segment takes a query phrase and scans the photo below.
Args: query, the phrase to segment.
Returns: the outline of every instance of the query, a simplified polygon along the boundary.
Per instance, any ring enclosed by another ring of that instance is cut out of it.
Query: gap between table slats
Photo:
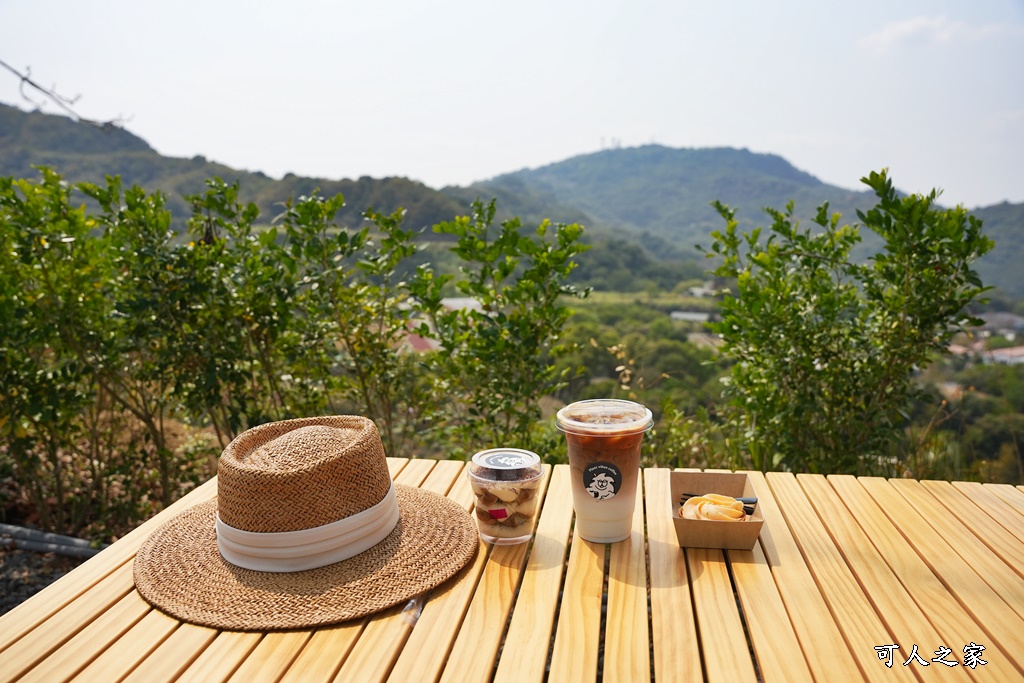
[[[413,680],[433,681],[438,678],[486,563],[490,547],[481,541],[475,559],[454,577],[437,588],[432,592],[404,646],[389,674],[388,679],[402,683]],[[456,481],[447,496],[468,510],[472,510],[474,498],[466,476],[462,474]]]
[[[969,498],[946,481],[921,481],[921,486],[937,500],[945,509],[947,514],[951,514],[964,525],[970,528],[973,535],[993,553],[1004,561],[1007,568],[1016,575],[1017,579],[1024,579],[1024,543],[984,511]],[[1021,615],[1024,604],[1020,604],[1017,612]]]
[[[934,653],[940,646],[948,646],[955,650],[972,641],[978,641],[984,633],[974,618],[946,587],[913,546],[905,540],[901,532],[857,478],[852,475],[828,475],[827,480],[878,552],[940,636],[940,643],[911,641],[911,645],[918,644],[923,651]],[[989,664],[1002,680],[1012,680],[1020,675],[1007,656],[996,644],[987,643],[992,658]]]
[[[822,524],[792,473],[773,472],[765,475],[777,501],[782,509],[819,590],[823,595],[853,654],[853,662],[862,669],[865,678],[876,681],[891,680],[915,680],[915,672],[908,667],[890,668],[876,666],[874,646],[888,643],[890,638],[888,630],[874,610],[871,603]]]
[[[758,503],[764,519],[760,542],[811,673],[819,681],[862,681],[863,677],[856,659],[858,655],[850,650],[811,574],[795,539],[764,475],[756,471],[746,471],[758,495]],[[837,662],[853,664],[837,666]]]
[[[972,501],[995,521],[1021,541],[1024,542],[1024,516],[1017,514],[1013,507],[1007,503],[988,488],[978,482],[953,482],[952,486]]]
[[[139,664],[143,659],[169,637],[179,627],[179,621],[155,610],[149,609],[147,604],[144,609],[148,609],[144,617],[116,641],[112,641],[87,667],[72,679],[77,683],[93,682],[98,683],[110,683],[121,680]],[[138,597],[134,592],[128,595]]]
[[[50,656],[60,648],[67,647],[78,657],[83,656],[83,650],[94,647],[92,636],[96,629],[89,627],[102,619],[103,630],[112,629],[118,634],[143,616],[146,612],[135,609],[141,598],[128,599],[132,591],[131,564],[123,564],[112,573],[81,595],[62,611],[52,616],[0,653],[0,674],[12,681],[48,658],[47,667],[65,659],[71,664],[71,655]],[[134,619],[123,627],[115,620],[114,616]],[[98,653],[81,662],[85,666]]]
[[[1020,515],[1024,516],[1024,491],[1007,484],[986,483],[984,486],[1006,502]]]
[[[935,649],[942,645],[943,639],[911,594],[875,548],[864,529],[823,475],[801,474],[796,477],[839,551],[887,629],[887,637],[873,643],[871,647],[895,644],[900,645],[899,653],[894,653],[893,662],[902,666],[913,650],[913,645],[919,645],[919,655],[929,662]],[[940,674],[943,680],[965,680],[969,675],[962,666],[950,671],[939,671],[942,665],[934,669],[922,670],[919,663],[913,662],[914,673],[926,680]],[[870,648],[861,653],[875,668],[885,665]]]
[[[654,646],[654,678],[659,683],[699,683],[704,680],[699,645],[684,554],[678,543],[671,515],[673,504],[670,498],[670,470],[665,468],[646,468],[644,472],[644,498],[647,523],[651,613],[651,636]]]
[[[573,533],[565,576],[565,582],[559,607],[548,681],[597,680],[601,621],[602,597],[605,567],[605,544],[588,542]]]
[[[603,681],[648,681],[651,677],[651,663],[649,634],[646,562],[644,530],[644,512],[642,482],[638,472],[636,497],[630,538],[611,544],[608,565],[608,581],[603,656]]]
[[[0,617],[0,654],[10,645],[93,588],[101,581],[133,558],[138,549],[151,533],[174,515],[197,502],[210,499],[216,494],[216,479],[213,478],[190,493],[190,498],[177,501],[160,513],[142,524],[117,542],[87,561],[65,576]]]
[[[907,479],[891,479],[890,483],[933,529],[941,536],[949,541],[951,546],[1000,597],[1021,617],[1024,609],[1024,580],[1015,572],[977,536],[975,531],[949,512],[920,482]],[[987,518],[978,510],[976,514],[980,521]],[[1024,629],[1024,619],[1019,623]]]
[[[710,548],[685,548],[684,553],[686,560],[694,612],[701,644],[702,658],[706,678],[709,683],[725,683],[731,681],[756,681],[757,677],[746,635],[723,550]],[[710,470],[706,472],[728,472],[728,470]]]
[[[135,667],[125,679],[125,683],[163,683],[176,680],[214,640],[218,634],[218,630],[181,622],[177,629],[151,653]]]
[[[491,677],[507,620],[510,613],[525,563],[528,543],[493,547],[439,680],[463,683],[470,681],[487,681]]]
[[[568,547],[573,513],[568,465],[560,464],[553,468],[526,568],[504,642],[493,683],[541,683],[544,679]],[[396,683],[403,683],[409,679],[396,679]]]
[[[385,680],[406,640],[412,627],[411,623],[424,601],[424,595],[409,603],[403,603],[367,618],[367,623],[359,638],[335,677],[335,681],[357,681],[368,683]],[[412,460],[401,473],[403,477],[415,476],[414,485],[441,495],[446,495],[456,481],[462,470],[463,462],[457,461]]]
[[[959,602],[973,615],[977,624],[1007,653],[1024,653],[1024,622],[949,544],[907,501],[888,480],[875,477],[862,477],[858,480],[906,539]],[[1024,670],[1020,663],[1015,663],[1018,669]]]

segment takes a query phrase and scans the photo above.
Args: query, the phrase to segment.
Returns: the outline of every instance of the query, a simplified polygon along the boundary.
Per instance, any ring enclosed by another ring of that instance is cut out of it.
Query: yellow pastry
[[[685,501],[680,511],[680,516],[687,519],[722,521],[744,521],[746,517],[742,503],[734,498],[718,494],[709,493],[701,496],[692,497]]]

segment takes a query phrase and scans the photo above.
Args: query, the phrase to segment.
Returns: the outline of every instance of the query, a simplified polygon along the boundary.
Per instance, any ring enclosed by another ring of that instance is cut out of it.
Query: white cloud
[[[954,20],[944,16],[920,16],[888,24],[861,39],[858,45],[878,53],[884,53],[900,47],[919,45],[944,45],[956,43],[967,44],[1003,37],[1016,38],[1024,38],[1024,25],[1016,24],[998,24],[972,25],[960,20]]]

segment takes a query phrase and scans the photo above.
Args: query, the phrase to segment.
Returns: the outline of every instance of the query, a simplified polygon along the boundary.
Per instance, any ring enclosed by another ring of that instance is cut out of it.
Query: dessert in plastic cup
[[[631,532],[643,434],[653,425],[651,410],[640,404],[620,399],[592,399],[573,403],[559,410],[555,419],[558,427],[566,436],[571,474],[571,486],[576,517],[576,532],[585,540],[604,543],[615,542],[628,538]]]
[[[495,545],[511,545],[528,541],[532,536],[538,503],[538,490],[543,472],[539,456],[529,451],[511,448],[496,448],[479,452],[473,456],[468,469],[468,474],[475,499],[475,515],[482,540]]]

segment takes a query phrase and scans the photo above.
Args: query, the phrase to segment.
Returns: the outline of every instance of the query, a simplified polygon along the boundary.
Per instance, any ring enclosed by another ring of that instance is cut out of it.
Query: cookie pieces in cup
[[[497,448],[479,452],[474,455],[467,470],[474,496],[474,513],[482,541],[498,545],[510,545],[528,541],[532,537],[539,500],[539,488],[543,472],[539,456],[529,451],[511,448]]]

